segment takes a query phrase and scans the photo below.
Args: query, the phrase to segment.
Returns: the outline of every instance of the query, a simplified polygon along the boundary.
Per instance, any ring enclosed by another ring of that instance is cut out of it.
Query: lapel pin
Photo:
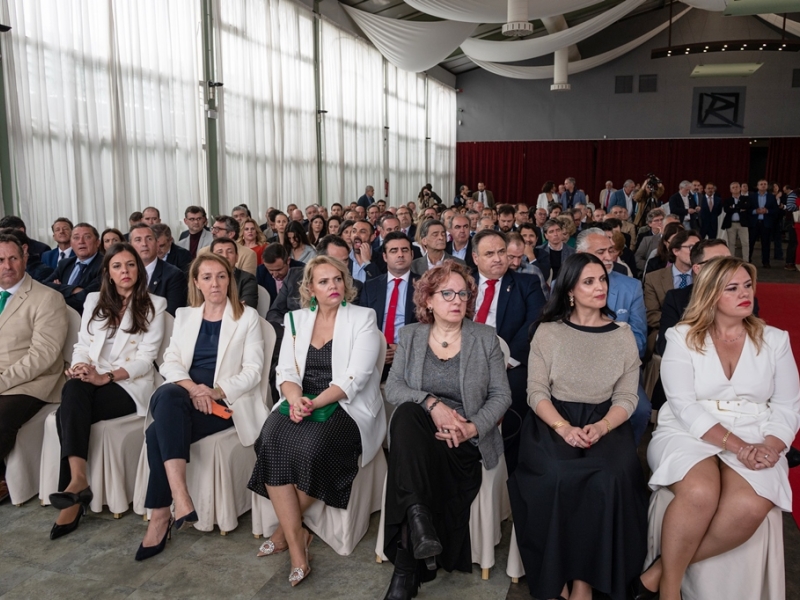
[[[511,285],[508,285],[507,288],[507,290],[505,291],[510,292],[511,288]]]

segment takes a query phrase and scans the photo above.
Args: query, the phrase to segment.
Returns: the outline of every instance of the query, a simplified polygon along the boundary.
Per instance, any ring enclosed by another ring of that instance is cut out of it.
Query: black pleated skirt
[[[647,525],[647,503],[645,483],[629,421],[617,427],[588,449],[574,448],[566,442],[529,409],[523,424],[518,466],[508,483],[518,545],[532,596],[539,598],[558,597],[565,583],[580,579],[615,600],[626,600],[626,585],[640,574],[646,553]],[[612,406],[610,400],[598,405],[553,400],[553,404],[563,418],[575,426],[583,426],[601,420]]]
[[[469,521],[471,504],[479,492],[482,480],[481,457],[479,449],[471,443],[460,444],[458,448],[448,448],[447,443],[435,438],[436,428],[432,420],[420,405],[408,402],[400,405],[393,414],[391,425],[391,445],[389,454],[385,514],[385,553],[394,563],[402,526],[408,507],[420,503],[432,511],[437,534],[443,546],[443,552],[438,558],[438,565],[449,572],[455,570],[471,572],[472,566]]]

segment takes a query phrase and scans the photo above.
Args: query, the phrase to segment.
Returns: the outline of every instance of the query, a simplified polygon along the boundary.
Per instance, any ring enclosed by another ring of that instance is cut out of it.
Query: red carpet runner
[[[757,293],[760,309],[760,315],[769,325],[789,331],[793,351],[796,362],[800,363],[800,285],[792,284],[758,283],[757,288]],[[790,470],[790,481],[793,491],[793,517],[800,528],[800,466]],[[800,449],[800,434],[793,445]]]

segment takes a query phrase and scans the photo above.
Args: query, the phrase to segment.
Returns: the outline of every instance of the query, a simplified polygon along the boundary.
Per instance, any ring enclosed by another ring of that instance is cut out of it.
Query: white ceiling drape
[[[401,69],[413,72],[421,72],[431,68],[442,61],[461,45],[477,28],[477,24],[452,21],[427,22],[399,20],[382,17],[341,4],[341,5],[387,60]]]
[[[729,0],[680,0],[684,3],[692,7],[708,11],[721,12],[725,10]]]
[[[503,23],[507,21],[508,0],[406,0],[406,4],[424,13],[444,19],[474,23]],[[598,3],[603,0],[528,0],[528,13],[529,19],[536,19],[563,14],[584,8]]]
[[[579,42],[599,32],[618,20],[642,4],[646,0],[626,0],[620,4],[587,21],[559,32],[536,38],[511,42],[501,41],[490,41],[471,38],[464,41],[461,45],[462,50],[472,58],[484,61],[499,62],[510,62],[526,60],[546,55]]]
[[[784,19],[782,15],[772,14],[759,14],[758,17],[768,23],[778,28],[782,28]],[[800,36],[800,23],[789,19],[786,19],[786,31],[795,36]]]
[[[568,74],[576,74],[594,68],[618,58],[650,40],[669,26],[669,20],[649,32],[615,49],[590,58],[568,63]],[[491,62],[482,61],[469,57],[476,65],[488,71],[504,77],[529,80],[552,79],[554,75],[554,65],[535,67],[513,66]],[[672,22],[675,22],[691,10],[691,6],[673,17]]]

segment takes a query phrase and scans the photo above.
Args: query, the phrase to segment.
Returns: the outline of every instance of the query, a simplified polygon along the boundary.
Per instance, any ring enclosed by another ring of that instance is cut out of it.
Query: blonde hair
[[[347,302],[353,302],[357,295],[357,291],[353,283],[352,277],[347,266],[339,260],[326,255],[318,255],[307,263],[305,267],[302,281],[299,288],[301,302],[301,306],[305,308],[309,307],[313,296],[311,288],[314,270],[319,266],[324,265],[329,265],[335,267],[341,274],[343,278],[345,287],[344,298]]]
[[[568,237],[572,237],[576,233],[577,229],[575,225],[574,221],[571,215],[560,215],[554,219],[559,222],[562,228],[567,234]]]
[[[200,255],[192,262],[190,269],[189,288],[188,292],[189,305],[192,307],[200,307],[205,301],[203,294],[197,286],[196,281],[199,276],[199,269],[202,264],[206,262],[214,262],[224,267],[228,275],[229,281],[227,296],[231,303],[233,312],[234,320],[238,321],[244,312],[244,308],[238,297],[238,290],[234,276],[234,270],[226,259],[219,255],[208,252]]]
[[[258,223],[252,218],[248,217],[241,224],[239,237],[237,241],[238,244],[243,246],[245,245],[244,230],[246,224],[251,223],[254,225],[256,233],[256,245],[259,246],[266,244],[267,242],[266,236],[265,236]]]
[[[744,268],[752,280],[754,295],[756,290],[756,268],[751,264],[730,256],[715,257],[708,261],[694,280],[691,299],[681,323],[689,325],[686,341],[688,348],[704,354],[706,336],[714,323],[717,305],[727,284],[739,268]],[[748,336],[759,352],[763,344],[764,321],[752,314],[742,320]]]

